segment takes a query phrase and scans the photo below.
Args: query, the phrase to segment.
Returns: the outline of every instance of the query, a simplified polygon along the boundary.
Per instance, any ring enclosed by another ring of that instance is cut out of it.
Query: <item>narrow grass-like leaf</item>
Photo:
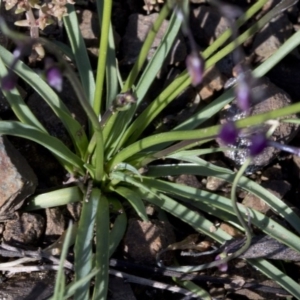
[[[235,215],[234,211],[232,207],[231,200],[216,194],[207,192],[202,190],[187,186],[144,177],[144,181],[149,186],[162,192],[174,195],[180,195],[184,201],[198,208],[203,208],[202,203],[205,203],[213,207],[216,207],[229,213]],[[244,205],[239,204],[239,210],[243,215],[245,220],[248,220],[248,212],[251,218],[251,222],[266,233],[289,247],[300,253],[300,238],[280,224],[272,220],[272,219],[253,209],[245,207]]]
[[[143,189],[146,191],[150,192],[148,193],[153,193],[150,188],[134,178],[134,177],[128,175],[121,172],[119,172],[115,171],[117,172],[112,172],[110,175],[110,179],[113,180],[124,182],[126,182],[133,186]]]
[[[237,19],[235,24],[234,25],[236,29],[240,28],[240,27],[253,17],[256,13],[260,11],[264,5],[269,1],[267,0],[258,0],[241,16]],[[232,32],[231,28],[229,28],[220,35],[208,48],[204,50],[203,55],[204,58],[208,58],[222,46],[230,37],[232,33]]]
[[[223,147],[221,148],[210,148],[187,150],[182,151],[178,152],[173,155],[171,155],[175,157],[179,156],[185,158],[183,157],[196,156],[200,156],[204,155],[209,154],[226,151],[227,150],[229,150],[229,148]]]
[[[111,106],[113,101],[116,97],[119,89],[118,78],[120,76],[119,71],[117,67],[116,57],[116,53],[112,25],[110,24],[108,39],[107,59],[106,70],[106,109],[109,109]]]
[[[137,106],[141,103],[145,95],[149,89],[155,78],[162,67],[164,61],[171,49],[178,34],[181,25],[181,21],[177,17],[176,13],[174,12],[171,17],[169,25],[165,34],[153,56],[147,65],[134,91],[137,98]],[[148,108],[145,108],[147,112],[143,112],[144,117],[142,118],[138,117],[136,121],[134,122],[135,126],[130,126],[130,129],[126,130],[126,134],[121,134],[118,136],[122,139],[118,143],[119,147],[123,145],[126,140],[131,134],[136,135],[137,132],[144,128],[144,124],[148,119],[151,115],[151,111],[148,112]],[[130,121],[136,111],[133,109],[124,116],[128,121]],[[125,127],[120,128],[124,132],[130,122],[127,122]],[[117,129],[116,131],[118,134],[119,132]]]
[[[88,200],[83,202],[82,210],[80,219],[78,227],[78,231],[74,248],[75,256],[74,266],[75,268],[75,280],[76,282],[84,278],[89,275],[92,270],[92,246],[94,226],[95,222],[97,209],[100,200],[101,193],[99,189],[93,188],[90,195]],[[90,281],[86,281],[85,284],[80,285],[77,289],[75,293],[75,299],[89,300]]]
[[[227,169],[215,166],[207,162],[203,161],[203,165],[187,164],[170,165],[158,166],[151,166],[148,171],[147,176],[162,177],[172,175],[189,174],[203,176],[211,176],[223,179],[228,182],[233,182],[235,176],[234,172]],[[293,226],[296,231],[300,233],[300,227],[299,229],[300,219],[296,213],[281,200],[274,195],[270,192],[258,184],[252,181],[246,177],[242,177],[239,182],[238,186],[257,196],[263,200],[269,205],[288,222]]]
[[[291,123],[300,125],[300,119],[284,119],[286,120],[282,120],[282,122],[287,123]]]
[[[71,238],[72,232],[72,222],[70,222],[67,230],[63,244],[62,250],[60,258],[59,270],[58,270],[56,279],[55,288],[54,292],[53,299],[60,300],[62,300],[65,290],[65,285],[64,266],[64,262],[67,256]]]
[[[211,230],[215,225],[202,217],[197,213],[192,211],[186,207],[179,203],[173,200],[169,197],[160,196],[162,199],[155,197],[151,194],[139,189],[139,193],[148,201],[156,205],[165,210],[192,226],[196,230],[204,233],[213,238],[220,243],[222,243],[226,240],[231,238],[229,235],[220,229],[217,229],[217,231],[213,232]],[[257,268],[270,278],[274,280],[274,274],[278,275],[276,279],[275,279],[278,283],[292,294],[294,295],[298,295],[299,287],[298,285],[283,273],[281,272],[265,260],[261,259],[257,259],[253,260],[246,260],[251,264]]]
[[[190,83],[190,78],[186,71],[184,71],[161,93],[135,121],[125,133],[123,139],[128,139],[131,134],[135,134],[136,138],[130,138],[130,144],[138,138],[137,131],[138,130],[140,134],[164,108],[184,90]],[[216,113],[228,103],[233,100],[233,93],[231,88],[230,90],[221,95],[223,102],[219,99],[215,100],[198,113],[189,118],[188,120],[177,126],[174,130],[183,130],[195,128]],[[232,52],[238,45],[242,43],[271,20],[278,11],[278,7],[270,11],[260,20],[245,32],[238,37],[237,41],[233,41],[217,53],[206,62],[206,67],[208,68],[212,66],[222,58]],[[275,53],[274,55],[282,57],[287,54],[300,43],[298,36],[293,39],[292,37],[281,47],[282,49],[280,53]],[[274,56],[271,63],[266,61],[254,71],[254,76],[259,77],[265,75],[277,62]],[[139,119],[148,121],[143,123],[143,127],[138,127],[133,130],[134,124],[141,121]],[[300,36],[299,32],[296,33]]]
[[[73,282],[69,285],[66,287],[65,296],[64,294],[64,299],[69,299],[75,294],[76,290],[80,288],[80,287],[84,285],[88,282],[90,282],[90,281],[93,277],[97,275],[97,274],[100,270],[94,268],[88,275],[81,279],[77,281]],[[54,298],[53,300],[55,300]]]
[[[300,299],[300,285],[295,281],[277,268],[274,265],[267,261],[262,259],[255,259],[254,261],[250,260],[250,264],[257,268],[264,274],[273,280],[287,291],[297,299]]]
[[[137,194],[131,189],[124,187],[120,186],[115,189],[115,192],[122,196],[125,199],[130,203],[137,213],[138,215],[143,221],[148,222],[149,220],[147,215],[145,206],[142,200],[138,194]]]
[[[89,102],[92,107],[93,103],[93,99],[95,91],[95,82],[91,66],[87,52],[84,41],[81,34],[76,14],[75,10],[74,5],[67,4],[68,14],[65,16],[63,18],[64,23],[72,49],[72,52],[75,58],[76,64],[84,91]]]
[[[95,260],[96,268],[101,270],[96,276],[95,279],[95,283],[93,296],[92,300],[105,300],[107,295],[108,284],[108,280],[109,260],[109,215],[109,205],[107,199],[103,194],[100,199],[98,199],[99,202],[97,210],[96,221],[96,247]]]
[[[190,281],[182,281],[177,278],[173,278],[173,281],[177,284],[185,288],[190,291],[194,294],[201,298],[201,300],[212,300],[212,299],[208,292],[194,283]]]
[[[97,66],[96,83],[96,87],[94,95],[93,106],[94,111],[98,117],[99,116],[103,101],[103,94],[105,73],[107,65],[107,57],[109,42],[109,37],[111,22],[112,0],[108,0],[104,1],[97,0],[97,9],[99,17],[99,20],[101,20],[101,35],[100,40],[98,62]]]
[[[122,92],[125,92],[129,90],[133,85],[146,60],[151,46],[152,45],[156,35],[162,25],[163,21],[167,18],[170,12],[170,8],[166,2],[165,4],[161,10],[159,15],[155,21],[152,27],[148,33],[146,39],[143,44],[142,48],[138,57],[125,83]]]
[[[121,212],[117,217],[114,223],[110,233],[109,253],[109,257],[113,256],[112,255],[115,251],[122,240],[124,236],[127,226],[127,217],[125,212]]]
[[[45,133],[29,125],[24,124],[19,122],[11,121],[0,121],[0,134],[10,135],[17,136],[31,140],[45,147],[54,154],[61,159],[61,161],[69,172],[73,173],[75,167],[82,175],[84,174],[83,163],[77,155],[76,155],[63,144],[60,140]]]
[[[10,91],[8,91],[2,90],[2,92],[5,96],[11,108],[16,116],[21,122],[35,127],[41,130],[42,131],[47,132],[45,128],[43,126],[37,119],[23,100],[17,88],[15,88]],[[0,77],[3,77],[7,74],[7,70],[0,56]]]
[[[19,61],[14,68],[14,72],[31,86],[46,102],[61,121],[64,125],[68,132],[73,142],[76,149],[81,153],[86,149],[87,145],[87,138],[84,131],[82,130],[82,126],[74,119],[68,109],[58,96],[47,83],[40,78],[38,74],[37,74],[21,61]],[[10,52],[0,45],[0,55],[5,65],[9,66],[13,60],[13,56]]]
[[[211,237],[217,241],[222,244],[227,240],[231,239],[232,237],[221,229],[219,228],[215,231],[211,228],[215,228],[214,224],[201,215],[197,212],[190,209],[184,205],[180,203],[161,193],[157,195],[152,191],[151,193],[148,192],[139,188],[135,192],[139,193],[142,198],[168,212],[191,226],[196,230],[205,234]]]
[[[51,207],[55,207],[65,205],[76,202],[82,201],[83,195],[81,190],[77,186],[74,186],[65,188],[37,195],[30,198],[25,208],[23,208],[27,211],[38,210],[47,208]]]
[[[217,113],[227,104],[231,102],[234,98],[233,88],[231,88],[206,106],[204,108],[176,127],[175,126],[174,130],[183,130],[192,129],[197,127]],[[287,40],[276,52],[259,66],[253,71],[253,76],[259,78],[265,75],[280,61],[289,53],[300,44],[300,33],[298,30],[294,35]]]
[[[117,165],[114,169],[114,171],[120,171],[120,170],[124,171],[126,170],[130,172],[135,175],[139,176],[142,182],[142,177],[137,169],[131,165],[127,163],[121,163]]]
[[[75,63],[75,57],[71,48],[71,47],[59,41],[53,40],[55,41],[50,41],[54,44],[71,60]]]
[[[220,125],[216,125],[218,126],[213,126],[202,129],[191,130],[161,133],[146,137],[126,147],[117,153],[111,160],[108,164],[108,169],[113,169],[115,165],[121,162],[126,162],[128,158],[133,156],[140,152],[142,152],[151,147],[161,144],[165,145],[166,142],[171,142],[180,140],[184,141],[191,140],[192,145],[196,145],[203,141],[208,141],[216,137],[220,130]],[[286,116],[296,113],[300,112],[300,103],[296,103],[273,111],[271,111],[261,114],[255,115],[236,121],[235,125],[239,128],[242,128],[255,125],[264,123],[266,121],[271,119],[275,119]],[[191,146],[188,143],[187,146]],[[156,157],[157,159],[162,157]]]

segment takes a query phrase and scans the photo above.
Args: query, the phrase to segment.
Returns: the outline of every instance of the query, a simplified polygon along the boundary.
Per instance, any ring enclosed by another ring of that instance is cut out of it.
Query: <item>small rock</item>
[[[148,264],[156,264],[156,254],[160,251],[165,248],[170,244],[175,243],[175,237],[172,228],[170,224],[166,222],[155,220],[149,222],[145,222],[135,219],[130,219],[128,223],[128,228],[124,240],[124,250],[126,254],[136,262]],[[172,257],[172,253],[167,252],[165,257],[166,261],[170,261]]]
[[[227,182],[225,180],[218,178],[210,176],[207,177],[206,185],[206,189],[210,190],[211,191],[224,191],[224,188],[226,192],[227,191],[226,184],[227,186]]]
[[[39,238],[40,238],[44,231],[45,221],[41,215],[29,213],[22,213],[22,215],[16,214],[17,218],[16,219],[7,221],[5,225],[5,229],[3,235],[4,241],[11,244],[18,243],[26,245],[36,243]]]
[[[83,39],[88,43],[87,46],[91,44],[99,47],[99,44],[97,46],[96,43],[99,43],[100,29],[99,26],[97,13],[91,11],[86,9],[85,9],[81,11],[80,10],[80,15],[78,17],[80,23],[79,26]]]
[[[26,161],[21,155],[8,141],[6,137],[0,137],[0,170],[2,170],[0,178],[0,216],[6,217],[5,216],[11,214],[15,211],[21,207],[25,199],[34,192],[37,185],[37,179],[31,168]]]
[[[263,171],[262,174],[261,179],[264,180],[279,180],[283,178],[283,175],[281,167],[279,164],[277,164],[275,165],[270,167]]]
[[[99,47],[100,27],[99,26],[97,13],[86,9],[80,11],[80,15],[78,17],[80,23],[79,26],[81,33],[88,51],[88,52],[93,55],[91,56],[98,57]]]
[[[280,48],[283,43],[292,35],[293,27],[286,14],[280,14],[274,18],[268,23],[263,27],[261,31],[257,33],[254,39],[252,50],[256,55],[260,57],[260,61],[264,61]]]
[[[211,45],[223,32],[227,30],[230,26],[229,22],[223,17],[220,14],[215,8],[207,6],[201,6],[192,10],[191,16],[190,23],[192,29],[192,33],[198,45],[202,47]],[[217,66],[221,73],[231,77],[232,74],[232,70],[234,66],[232,54],[229,54],[219,61],[218,60]]]
[[[98,17],[97,13],[88,9],[83,9],[80,13],[78,17],[80,23],[79,26],[81,33],[88,51],[91,55],[92,58],[97,58],[98,56],[99,50],[99,46],[100,30]],[[120,41],[120,38],[113,28],[113,33],[115,41],[115,46],[117,50]]]
[[[201,89],[199,92],[201,99],[205,101],[215,94],[215,92],[220,91],[224,86],[225,80],[224,76],[222,76],[219,70],[216,66],[210,68],[205,72],[203,80],[201,85]]]
[[[195,38],[199,45],[211,45],[223,32],[227,30],[230,26],[229,22],[223,17],[220,14],[215,8],[207,6],[201,6],[192,10],[191,18],[190,22],[193,34]]]
[[[253,101],[249,114],[250,116],[264,113],[281,108],[282,108],[291,104],[291,100],[288,94],[273,84],[266,78],[261,78],[253,88],[253,94],[257,96]],[[243,130],[243,137],[239,136],[235,145],[228,145],[232,150],[225,151],[225,155],[233,161],[236,166],[241,166],[245,161],[248,156],[248,149],[250,145],[250,139],[245,137],[246,132],[251,137],[251,130],[257,132],[266,132],[270,127],[270,125],[263,124],[249,128],[250,132],[246,130]],[[296,134],[299,128],[298,124],[284,123],[282,122],[277,128],[270,138],[274,141],[285,144],[289,142]],[[272,147],[267,147],[262,153],[253,158],[253,163],[248,167],[247,172],[251,173],[270,163],[280,151],[279,149]],[[224,124],[229,121],[235,121],[246,117],[246,113],[241,111],[238,106],[236,100],[234,100],[229,108],[221,112],[221,124]],[[296,114],[285,117],[287,118],[297,118]],[[217,139],[218,142],[221,146],[223,142]]]
[[[54,242],[58,237],[62,235],[65,229],[66,225],[66,224],[63,213],[62,214],[61,208],[57,207],[53,208],[47,208],[46,211],[46,227],[45,234],[47,237],[47,239],[50,239],[50,242]]]
[[[176,180],[175,181],[176,183],[181,184],[192,187],[197,188],[201,188],[202,185],[201,184],[195,175],[187,174],[183,174],[179,176],[178,176]]]
[[[74,221],[74,222],[78,222],[80,218],[82,206],[82,203],[78,202],[73,202],[75,203],[68,203],[67,205],[67,209]]]
[[[220,225],[220,229],[221,229],[230,235],[235,238],[242,237],[243,237],[243,234],[237,229],[231,225],[227,223],[223,222]]]
[[[44,300],[48,299],[53,295],[55,283],[55,279],[58,271],[48,271],[46,272],[38,272],[20,273],[16,274],[4,282],[0,283],[0,300],[18,300],[31,299]]]
[[[270,210],[270,206],[264,201],[255,195],[251,194],[248,194],[243,201],[243,202],[241,203],[247,207],[254,209],[260,212],[265,214]]]
[[[136,60],[140,52],[142,46],[153,24],[157,18],[159,14],[155,13],[147,16],[137,14],[133,14],[129,16],[128,24],[125,35],[122,40],[122,45],[121,49],[124,57],[123,62],[125,64],[133,64]],[[183,61],[186,57],[186,48],[184,43],[182,34],[179,34],[179,38],[175,41],[173,47],[168,55],[167,64],[172,64]],[[165,20],[162,24],[156,36],[154,41],[148,54],[148,60],[152,57],[156,49],[160,44],[163,37],[168,27],[169,21]]]
[[[282,199],[286,193],[290,190],[291,186],[288,182],[281,180],[271,180],[264,182],[260,185],[265,188],[273,194],[280,199]],[[265,214],[270,210],[270,206],[264,201],[258,197],[252,194],[248,194],[245,198],[242,203],[246,206],[254,209]]]
[[[109,289],[111,296],[108,297],[108,300],[136,300],[136,298],[133,293],[131,286],[122,279],[120,278],[110,278],[109,283]]]

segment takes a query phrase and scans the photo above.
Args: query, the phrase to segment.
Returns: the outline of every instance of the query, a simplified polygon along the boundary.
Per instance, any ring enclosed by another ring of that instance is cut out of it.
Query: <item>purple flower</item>
[[[251,72],[247,67],[247,66],[240,64],[238,64],[234,67],[233,72],[236,76],[237,82],[235,90],[235,94],[237,99],[237,103],[239,107],[242,111],[247,112],[250,108],[253,95],[252,91],[254,83],[254,79],[252,76]]]
[[[251,137],[251,144],[249,148],[250,155],[253,157],[254,156],[256,156],[263,152],[263,151],[268,145],[268,141],[266,135],[262,133],[257,133]]]
[[[219,271],[224,272],[226,272],[228,269],[228,265],[227,263],[223,263],[219,265],[218,266]],[[225,258],[227,256],[226,253],[221,253],[219,254],[215,257],[215,261],[221,260]]]
[[[251,102],[251,85],[244,79],[246,79],[244,75],[239,75],[239,77],[237,80],[237,84],[235,90],[236,97],[237,99],[237,103],[240,109],[245,112],[249,110]]]
[[[12,90],[16,86],[17,82],[17,77],[14,73],[10,71],[10,72],[1,79],[1,85],[2,89],[8,91]]]
[[[194,51],[189,55],[188,55],[186,59],[186,63],[187,69],[191,78],[192,84],[194,86],[196,86],[202,82],[204,70],[204,63],[205,65],[203,58],[195,51]]]
[[[63,91],[62,90],[63,82],[63,77],[61,72],[59,68],[55,66],[53,66],[46,70],[46,77],[48,84],[59,92]]]
[[[226,123],[222,126],[218,136],[225,144],[235,144],[239,132],[235,125],[235,123],[230,121]]]

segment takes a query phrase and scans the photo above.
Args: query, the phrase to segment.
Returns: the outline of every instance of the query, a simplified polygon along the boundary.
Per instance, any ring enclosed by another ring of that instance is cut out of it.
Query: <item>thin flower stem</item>
[[[232,185],[231,194],[232,207],[233,207],[235,213],[238,218],[239,221],[243,227],[245,231],[246,235],[246,241],[243,247],[241,248],[230,256],[231,260],[232,259],[239,256],[245,252],[250,246],[251,244],[252,234],[251,229],[245,221],[241,214],[238,207],[236,198],[236,194],[238,183],[241,178],[249,165],[250,165],[251,161],[251,158],[248,158],[244,163],[236,175]]]

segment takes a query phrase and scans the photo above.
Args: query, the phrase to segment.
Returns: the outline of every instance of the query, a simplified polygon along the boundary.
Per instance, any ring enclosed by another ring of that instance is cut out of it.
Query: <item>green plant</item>
[[[226,169],[215,166],[198,157],[218,149],[201,149],[201,145],[215,138],[220,133],[220,125],[196,129],[202,123],[217,113],[234,98],[233,89],[226,91],[218,98],[170,132],[145,134],[146,127],[192,82],[186,70],[181,74],[136,118],[135,114],[172,46],[181,25],[177,18],[178,5],[172,15],[167,32],[151,60],[146,63],[147,54],[157,31],[164,19],[168,17],[174,5],[165,4],[145,42],[138,58],[126,80],[122,80],[117,67],[111,21],[112,1],[97,1],[99,18],[101,22],[101,36],[98,66],[95,80],[79,28],[73,6],[67,4],[68,14],[63,17],[71,48],[63,47],[59,50],[48,41],[41,38],[35,40],[56,57],[66,78],[70,81],[89,120],[89,127],[85,133],[49,85],[32,70],[19,60],[14,65],[13,71],[39,93],[64,124],[72,140],[75,151],[73,152],[58,139],[49,135],[24,102],[16,88],[4,93],[19,121],[0,121],[0,133],[22,137],[46,146],[72,176],[78,179],[78,185],[34,196],[30,200],[26,209],[31,210],[61,205],[76,201],[82,201],[82,212],[75,238],[75,281],[66,287],[61,265],[53,299],[65,299],[75,294],[75,299],[89,299],[91,278],[95,281],[92,299],[105,299],[107,295],[109,259],[123,237],[127,221],[122,202],[128,201],[142,220],[148,221],[144,201],[151,203],[189,224],[196,230],[209,236],[221,244],[232,237],[220,229],[211,232],[212,223],[208,219],[188,208],[186,204],[222,219],[228,219],[238,227],[239,223],[235,215],[235,187],[230,199],[202,190],[168,182],[158,178],[170,175],[192,174],[222,178],[262,198],[299,233],[299,217],[279,199],[249,179]],[[233,41],[226,44],[232,33],[229,29],[201,54],[208,68],[230,53],[269,21],[282,7],[275,8]],[[263,231],[296,251],[300,252],[300,237],[270,218],[252,209],[248,211],[240,204],[237,209],[243,219],[250,215],[251,222]],[[266,260],[259,259],[248,262],[275,280],[294,296],[300,299],[299,285]],[[253,71],[253,76],[261,77],[287,54],[300,44],[300,33],[296,32],[275,54]],[[249,117],[235,123],[239,129],[300,112],[300,103],[263,114]],[[7,68],[16,60],[10,52],[0,46],[0,76],[5,79]],[[237,20],[235,25],[238,29],[265,4],[267,0],[259,0]],[[2,20],[1,27],[13,40],[31,44],[30,39],[8,30]],[[62,58],[61,52],[71,56],[78,69],[79,78]],[[208,294],[199,287],[192,285],[193,291],[208,300]],[[170,158],[177,162],[171,165],[160,162],[161,158]],[[186,17],[188,7],[187,2],[183,0],[181,9]],[[122,210],[111,225],[109,215]],[[96,228],[96,251],[92,251],[94,228]],[[140,169],[147,166],[148,170],[145,174],[140,173]],[[69,231],[65,242],[71,244]],[[190,271],[194,269],[181,267],[181,271]],[[150,164],[154,161],[159,161],[155,166]],[[84,176],[89,179],[82,182]]]

